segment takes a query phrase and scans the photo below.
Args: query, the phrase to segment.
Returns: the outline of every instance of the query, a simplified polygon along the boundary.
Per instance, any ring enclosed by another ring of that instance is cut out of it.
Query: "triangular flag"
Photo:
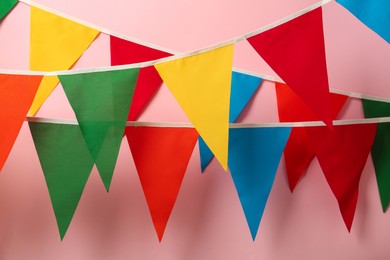
[[[74,111],[85,139],[107,191],[109,190],[110,185],[118,154],[123,135],[127,117],[139,69],[135,69],[119,70],[59,76],[61,82],[68,99]]]
[[[322,15],[322,8],[320,7],[276,27],[247,39],[248,41],[260,55],[270,66],[318,117],[325,122],[328,126],[332,126],[331,106],[330,101],[324,42]]]
[[[9,13],[18,2],[18,0],[0,0],[0,21]]]
[[[243,209],[248,223],[253,240],[255,239],[267,200],[272,187],[281,156],[290,132],[290,128],[230,128],[229,151],[229,168]]]
[[[305,128],[295,127],[292,130],[284,151],[284,156],[289,184],[291,192],[293,191],[296,185],[302,176],[315,155],[314,151],[310,149],[308,136],[307,136]],[[280,83],[275,83],[278,107],[279,118],[281,122],[290,122],[313,121],[319,120],[318,116],[315,115],[301,100],[287,85]],[[349,96],[347,96],[331,93],[332,113],[332,118],[335,119],[341,110]]]
[[[75,212],[87,181],[94,164],[89,151],[86,145],[78,125],[55,124],[49,123],[38,123],[30,122],[29,125],[45,178],[58,226],[61,239],[63,239]]]
[[[375,140],[371,152],[375,169],[376,176],[383,212],[386,212],[390,202],[390,159],[390,123],[381,123],[377,125],[377,130]],[[381,117],[390,117],[390,103],[381,102],[368,100],[362,100],[363,104],[364,112],[366,118]]]
[[[236,121],[240,114],[243,110],[254,94],[262,81],[262,79],[257,77],[246,74],[233,71],[232,74],[231,90],[230,101],[230,105],[229,122],[232,123]],[[206,144],[200,136],[199,139],[199,147],[201,163],[201,171],[203,172],[208,165],[211,161],[213,157],[212,153]]]
[[[65,70],[71,68],[98,35],[99,31],[85,26],[35,7],[31,6],[30,31],[30,70],[44,71]],[[35,115],[41,106],[54,89],[58,83],[58,78],[54,76],[43,78],[41,85],[30,109],[30,115]]]
[[[16,75],[12,75],[0,74],[0,153],[0,170],[2,169],[17,137],[36,93],[42,78],[42,76]]]
[[[224,169],[227,171],[228,146],[229,108],[232,64],[233,52],[233,45],[226,46],[203,53],[154,65],[167,86],[197,130],[200,135],[204,140]]]
[[[339,204],[340,211],[348,231],[350,232],[354,216],[358,198],[359,183],[362,171],[365,165],[373,143],[377,126],[376,124],[359,124],[355,125],[341,125],[335,126],[332,131],[325,127],[307,127],[307,132],[310,139],[310,145],[315,152],[321,167],[328,183]]]
[[[121,65],[142,62],[163,58],[172,55],[172,54],[125,40],[111,35],[110,37],[111,59],[111,65]],[[128,118],[129,121],[137,120],[142,111],[161,85],[163,81],[154,66],[150,66],[139,69],[140,70]]]
[[[340,4],[350,11],[357,18],[368,27],[375,32],[389,43],[390,43],[390,32],[389,28],[390,22],[390,4],[388,0],[372,0],[368,1],[350,0],[335,0]]]
[[[161,241],[168,221],[176,200],[186,169],[198,137],[196,130],[192,128],[172,128],[150,127],[127,127],[126,132],[127,138],[144,193],[146,198],[155,229],[159,239]]]

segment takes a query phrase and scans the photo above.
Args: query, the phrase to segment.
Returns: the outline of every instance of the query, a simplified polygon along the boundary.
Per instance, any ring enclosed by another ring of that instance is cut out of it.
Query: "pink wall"
[[[284,162],[282,158],[255,243],[251,239],[250,233],[230,176],[214,161],[204,175],[200,174],[198,148],[195,149],[162,242],[158,243],[127,143],[123,141],[110,193],[106,193],[96,170],[93,170],[75,215],[64,240],[60,242],[56,222],[39,162],[27,124],[24,125],[0,177],[0,259],[250,259],[379,259],[389,259],[390,219],[388,214],[382,214],[371,157],[367,161],[360,185],[360,195],[351,234],[346,231],[336,202],[323,176],[317,160],[312,161],[306,176],[293,194],[288,191]],[[316,2],[315,0],[231,0],[165,1],[147,0],[139,1],[67,0],[38,0],[42,4],[131,37],[179,51],[190,51],[237,36],[267,24]],[[336,3],[332,2],[324,7],[324,22],[330,83],[331,87],[390,98],[389,82],[390,50],[387,43],[372,32]],[[0,69],[28,69],[29,51],[29,7],[20,2],[0,26]],[[272,83],[266,81],[241,118],[241,122],[269,122],[278,120],[274,87]],[[167,89],[163,86],[141,117],[142,121],[188,121]],[[101,34],[75,66],[76,68],[109,65],[109,37]],[[262,73],[275,75],[246,42],[236,45],[234,66]],[[75,118],[62,89],[58,87],[44,105],[38,116],[57,118]],[[342,118],[358,118],[362,116],[360,100],[350,99],[342,114]]]

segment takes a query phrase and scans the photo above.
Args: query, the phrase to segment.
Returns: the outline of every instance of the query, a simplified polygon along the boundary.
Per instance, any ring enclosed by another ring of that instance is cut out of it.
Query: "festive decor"
[[[94,163],[84,140],[79,125],[74,125],[43,123],[36,123],[30,122],[29,125],[45,178],[56,218],[61,240],[63,239],[70,224],[91,171]]]
[[[139,69],[123,70],[89,73],[74,75],[64,75],[60,76],[61,83],[78,120],[82,132],[86,142],[108,192],[110,185],[124,131],[125,125],[137,78]]]
[[[318,8],[288,22],[267,31],[249,38],[248,41],[259,54],[271,67],[317,116],[328,125],[332,125],[331,106],[330,101],[324,42],[322,15],[322,8]]]
[[[18,2],[18,0],[1,0],[0,3],[0,21],[9,13]]]
[[[305,128],[298,128],[292,128],[290,136],[284,151],[284,156],[289,185],[292,192],[315,155],[314,151],[310,149],[309,140]],[[276,89],[278,108],[279,118],[281,122],[315,121],[319,119],[301,100],[287,85],[280,83],[276,83]],[[347,96],[331,93],[332,113],[332,118],[335,119],[345,103],[348,97]]]
[[[376,134],[375,140],[371,152],[375,168],[376,177],[383,210],[384,213],[386,211],[390,202],[390,135],[390,123],[381,123],[383,124],[378,124]],[[383,117],[390,116],[390,103],[381,102],[366,100],[362,99],[363,104],[364,112],[366,118]]]
[[[170,215],[176,200],[186,169],[194,148],[198,135],[194,128],[170,128],[148,127],[126,127],[126,133],[129,144],[149,208],[153,223],[159,239],[161,242]]]
[[[171,54],[118,38],[119,37],[111,36],[110,37],[111,65],[121,65],[148,61],[166,57],[171,55]],[[142,111],[147,104],[161,85],[163,81],[154,66],[149,66],[140,69],[138,78],[128,118],[129,121],[137,120]]]
[[[10,75],[0,74],[0,118],[1,116],[0,125],[0,170],[2,169],[17,137],[27,114],[42,78],[42,76],[11,75]]]
[[[233,71],[232,74],[231,92],[230,101],[229,122],[231,123],[235,122],[238,117],[247,104],[250,100],[258,88],[263,79],[257,77]],[[206,144],[200,136],[199,141],[199,147],[201,163],[201,171],[204,172],[204,171],[211,161],[213,157],[212,153]]]
[[[30,69],[41,71],[65,70],[70,68],[79,58],[99,34],[99,31],[42,10],[35,7],[31,7],[30,42]],[[41,85],[30,109],[30,115],[35,115],[41,106],[59,82],[57,77],[53,76],[43,78]]]
[[[317,157],[328,183],[338,202],[342,216],[348,230],[350,232],[354,216],[357,202],[360,177],[373,143],[377,125],[375,124],[360,124],[355,125],[345,125],[335,126],[332,131],[325,127],[307,127],[307,132],[309,136],[311,148],[315,153]]]
[[[253,240],[255,239],[260,221],[270,192],[274,181],[275,176],[284,147],[290,133],[290,128],[234,128],[230,129],[229,152],[229,168],[243,208],[251,233]]]
[[[347,9],[356,17],[367,26],[374,31],[381,37],[390,43],[390,32],[389,28],[390,20],[390,3],[386,0],[372,0],[368,1],[350,0],[335,0]]]
[[[229,45],[211,51],[155,65],[158,72],[188,117],[194,125],[196,129],[223,167],[227,171],[228,145],[228,134],[229,114],[230,92],[233,50],[233,45]]]

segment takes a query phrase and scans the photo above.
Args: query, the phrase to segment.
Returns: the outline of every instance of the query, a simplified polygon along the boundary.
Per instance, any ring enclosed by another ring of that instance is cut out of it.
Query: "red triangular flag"
[[[42,76],[18,75],[12,75],[0,74],[0,153],[0,171],[5,163],[16,139],[19,133],[21,127],[31,105],[34,97],[42,80]]]
[[[301,178],[304,172],[314,157],[314,151],[309,148],[309,140],[305,128],[295,127],[292,130],[288,141],[284,151],[284,156],[289,184],[291,192],[293,191],[296,185]],[[313,121],[320,120],[287,85],[280,83],[276,83],[276,91],[278,107],[279,118],[281,122],[290,122]],[[331,93],[332,114],[332,118],[335,119],[341,110],[349,96],[347,96]]]
[[[338,202],[340,210],[348,231],[350,231],[352,224],[357,203],[358,195],[359,183],[362,171],[365,165],[375,137],[377,124],[361,124],[359,125],[346,125],[334,126],[333,130],[323,127],[307,127],[306,129],[310,139],[310,147],[314,150],[324,174],[330,187]]]
[[[317,8],[309,12],[290,21],[247,39],[248,41],[259,54],[270,66],[294,91],[316,115],[328,125],[332,126],[332,120],[325,52],[322,16],[322,8]]]
[[[148,205],[156,232],[160,241],[163,236],[165,228],[174,205],[192,152],[197,141],[198,135],[194,128],[173,128],[151,127],[127,127],[125,131],[127,138],[141,183]]]
[[[121,39],[111,35],[110,37],[111,57],[111,65],[120,65],[143,62],[171,56],[171,54],[135,43]],[[137,119],[146,105],[161,85],[163,81],[153,65],[149,67],[141,68],[138,78],[132,102],[128,118],[129,121],[133,121]]]

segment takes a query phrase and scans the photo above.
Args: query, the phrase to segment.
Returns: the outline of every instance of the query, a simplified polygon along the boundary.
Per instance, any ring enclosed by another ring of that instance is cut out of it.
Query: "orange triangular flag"
[[[125,131],[135,164],[141,183],[149,208],[153,223],[159,239],[161,241],[170,215],[176,200],[186,169],[198,137],[196,130],[192,128],[172,128],[150,127],[127,127]]]
[[[16,75],[10,75],[0,74],[0,153],[0,171],[5,163],[16,139],[27,114],[42,78],[42,76]]]

